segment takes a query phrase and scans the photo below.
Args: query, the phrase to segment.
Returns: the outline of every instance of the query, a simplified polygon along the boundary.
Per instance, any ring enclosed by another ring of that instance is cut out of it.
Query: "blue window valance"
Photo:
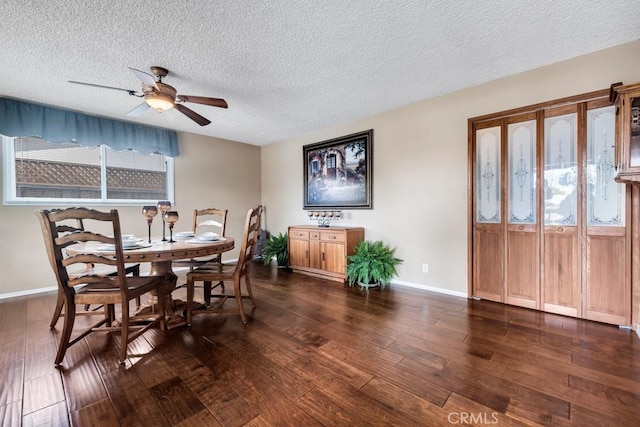
[[[104,144],[115,150],[126,150],[131,149],[144,154],[159,153],[171,157],[179,156],[177,133],[174,131],[128,123],[121,121],[88,115],[72,111],[4,98],[0,98],[0,134],[12,137],[25,136],[37,136],[51,142],[68,142],[73,141],[84,146],[96,146]]]

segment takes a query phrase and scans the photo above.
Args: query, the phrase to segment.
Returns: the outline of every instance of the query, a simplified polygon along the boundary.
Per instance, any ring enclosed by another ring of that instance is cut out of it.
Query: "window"
[[[129,205],[154,204],[159,200],[173,200],[173,159],[160,154],[143,154],[133,151],[115,151],[106,146],[88,147],[73,143],[52,143],[42,139],[25,137],[13,138],[2,136],[3,151],[4,197],[4,204],[42,204]]]

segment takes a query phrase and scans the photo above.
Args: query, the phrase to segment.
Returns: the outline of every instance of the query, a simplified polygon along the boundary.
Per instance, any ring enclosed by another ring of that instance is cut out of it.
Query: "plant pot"
[[[361,291],[363,289],[367,289],[372,288],[379,287],[379,283],[371,283],[367,284],[359,282],[358,281],[358,285],[361,287]]]

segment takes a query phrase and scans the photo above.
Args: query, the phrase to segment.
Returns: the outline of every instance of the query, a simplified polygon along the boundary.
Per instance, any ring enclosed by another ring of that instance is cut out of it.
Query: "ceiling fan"
[[[129,67],[129,68],[142,82],[142,90],[138,91],[90,83],[75,81],[69,81],[69,83],[91,86],[95,87],[125,91],[130,95],[144,98],[144,102],[127,113],[127,116],[140,116],[150,108],[153,108],[160,112],[175,108],[201,126],[205,126],[211,123],[211,121],[185,106],[184,103],[189,102],[223,108],[228,108],[228,105],[224,99],[177,94],[176,88],[162,82],[162,78],[168,75],[169,71],[163,67],[153,66],[149,68],[154,75]]]

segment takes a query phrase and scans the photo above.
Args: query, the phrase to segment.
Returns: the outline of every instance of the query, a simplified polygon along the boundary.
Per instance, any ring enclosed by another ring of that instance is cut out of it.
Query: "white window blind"
[[[18,137],[14,138],[2,137],[3,150],[4,204],[91,204],[124,205],[154,204],[158,200],[173,200],[173,159],[160,154],[142,154],[131,150],[121,151],[113,150],[106,146],[88,147],[72,143],[53,143],[37,138]]]

